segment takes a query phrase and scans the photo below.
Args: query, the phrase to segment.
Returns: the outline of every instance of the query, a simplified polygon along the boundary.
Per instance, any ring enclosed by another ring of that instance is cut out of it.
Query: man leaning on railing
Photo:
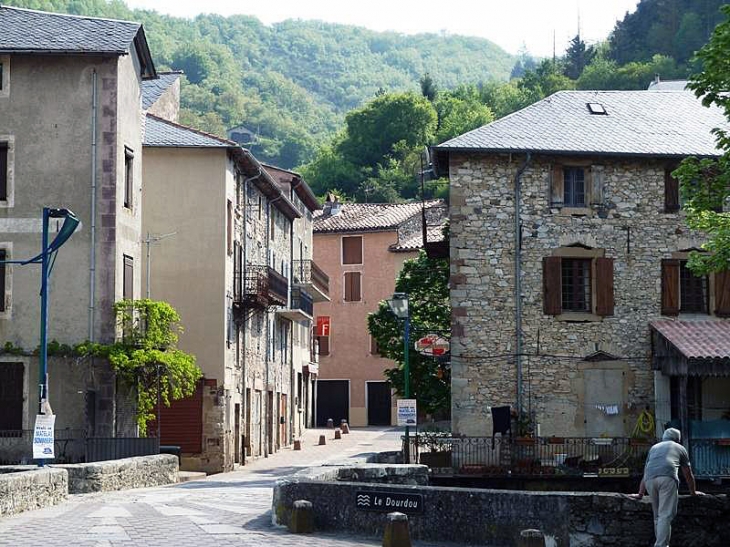
[[[653,514],[655,535],[656,539],[654,547],[668,547],[671,534],[671,524],[677,512],[679,479],[677,470],[681,467],[690,491],[691,495],[705,495],[697,490],[687,451],[680,443],[681,435],[679,430],[670,427],[664,432],[662,441],[652,446],[648,454],[643,476],[638,493],[630,496],[640,500],[646,492],[650,496]]]

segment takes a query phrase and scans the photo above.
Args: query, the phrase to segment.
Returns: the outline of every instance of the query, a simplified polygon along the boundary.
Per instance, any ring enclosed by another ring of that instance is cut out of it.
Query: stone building
[[[730,313],[730,279],[726,272],[707,277],[695,277],[686,266],[688,252],[701,246],[703,239],[684,224],[677,183],[670,173],[684,156],[718,157],[712,129],[727,123],[719,109],[703,107],[691,92],[675,91],[561,91],[523,110],[437,146],[437,163],[450,179],[450,228],[452,327],[452,426],[455,433],[482,436],[492,434],[490,406],[510,405],[525,415],[513,432],[553,436],[617,437],[632,434],[639,412],[648,408],[655,413],[658,431],[669,419],[718,419],[730,405],[728,371],[721,367],[707,373],[708,363],[727,362],[730,342],[712,335]],[[651,335],[696,364],[670,371],[652,346]],[[685,342],[691,338],[705,348],[700,357],[687,351]]]
[[[367,327],[367,315],[377,310],[380,302],[392,296],[397,276],[405,260],[416,257],[423,245],[422,222],[423,203],[387,204],[340,203],[332,197],[314,217],[314,258],[330,276],[330,302],[315,303],[315,314],[320,323],[318,341],[320,362],[316,399],[316,424],[323,427],[330,417],[337,422],[345,418],[353,426],[395,424],[395,398],[383,371],[396,365],[392,361],[381,357]],[[439,215],[427,222],[435,227],[443,222],[443,209],[437,200],[424,204]],[[441,229],[436,228],[430,236],[434,239],[442,239]]]
[[[41,218],[43,206],[72,209],[83,223],[58,254],[50,288],[50,311],[48,339],[71,345],[87,340],[109,342],[117,335],[112,305],[123,297],[136,298],[140,296],[141,228],[141,89],[144,81],[157,77],[142,26],[138,23],[64,15],[0,6],[0,255],[9,260],[34,257],[41,249]],[[0,429],[29,429],[37,410],[38,359],[30,353],[39,345],[39,304],[40,268],[33,266],[0,266],[0,271],[0,345],[10,344],[26,351],[26,355],[0,354]],[[56,426],[106,436],[122,433],[112,375],[104,364],[55,359],[50,364],[50,402],[57,416]]]

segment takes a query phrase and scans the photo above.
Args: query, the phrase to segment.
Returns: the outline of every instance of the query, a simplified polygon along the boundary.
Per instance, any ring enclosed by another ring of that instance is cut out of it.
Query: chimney
[[[325,203],[323,209],[323,214],[326,216],[334,216],[338,215],[341,211],[341,204],[335,194],[330,192],[327,195]]]

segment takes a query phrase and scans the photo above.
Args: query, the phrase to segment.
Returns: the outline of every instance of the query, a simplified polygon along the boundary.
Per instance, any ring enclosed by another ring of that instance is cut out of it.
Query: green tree
[[[440,143],[462,134],[493,121],[494,116],[490,108],[475,97],[464,99],[450,93],[443,93],[437,99],[435,105],[438,116],[438,129],[436,133],[436,142]]]
[[[435,83],[428,72],[421,77],[420,82],[421,94],[431,102],[433,103],[436,98],[438,93],[438,89]]]
[[[708,240],[702,247],[707,253],[693,252],[690,256],[689,266],[697,275],[726,270],[730,265],[730,213],[721,211],[730,198],[730,135],[727,130],[719,128],[715,130],[718,144],[723,153],[719,159],[686,158],[674,173],[680,182],[686,220],[689,227],[704,232]],[[689,86],[702,100],[706,106],[715,105],[723,109],[725,115],[730,121],[730,96],[726,93],[730,86],[730,66],[727,53],[730,49],[730,19],[716,27],[709,41],[697,54],[704,67],[704,71],[691,77]],[[724,14],[730,18],[730,4],[721,8]]]
[[[579,78],[585,68],[590,62],[595,55],[595,50],[592,48],[587,48],[585,43],[578,34],[572,39],[566,52],[563,71],[564,75],[571,79],[575,80]]]
[[[408,293],[411,322],[411,341],[433,332],[449,339],[451,316],[448,285],[449,269],[447,259],[429,259],[422,251],[417,258],[405,262],[396,282],[396,291]],[[411,349],[409,362],[411,395],[418,400],[419,408],[428,413],[448,413],[450,406],[450,369],[448,362],[421,355]],[[390,311],[386,301],[381,301],[377,311],[368,315],[368,329],[377,342],[380,355],[397,361],[397,367],[385,370],[384,373],[400,396],[404,396],[404,358],[403,325]]]

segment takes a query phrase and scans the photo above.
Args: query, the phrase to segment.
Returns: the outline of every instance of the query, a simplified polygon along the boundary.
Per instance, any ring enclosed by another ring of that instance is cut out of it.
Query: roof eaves
[[[290,220],[300,218],[301,214],[296,207],[283,192],[278,184],[251,152],[234,142],[236,151],[234,152],[243,163],[249,176],[255,177],[252,181],[257,188],[269,198],[270,202]]]
[[[574,156],[624,157],[661,158],[684,158],[690,156],[701,158],[714,158],[723,155],[718,151],[716,155],[698,154],[690,152],[679,154],[671,153],[671,154],[612,151],[563,150],[545,149],[534,148],[530,149],[498,148],[466,147],[450,147],[436,146],[432,149],[438,153],[447,153],[454,152],[459,153],[490,154],[524,154],[529,153],[551,155]]]

